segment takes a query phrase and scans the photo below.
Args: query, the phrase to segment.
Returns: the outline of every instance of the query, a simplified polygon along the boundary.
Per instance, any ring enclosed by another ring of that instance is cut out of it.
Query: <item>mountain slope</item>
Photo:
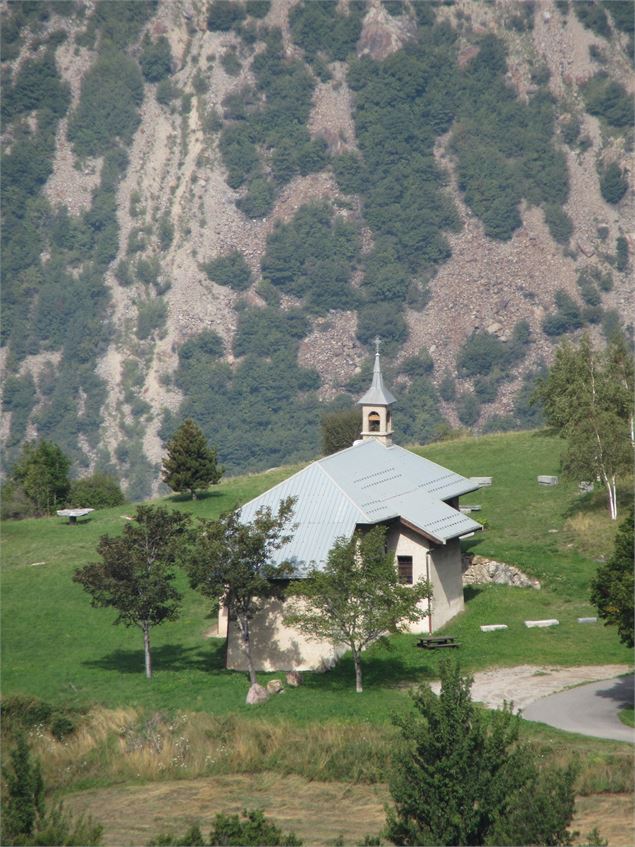
[[[632,132],[627,103],[635,83],[628,57],[630,3],[595,3],[592,17],[565,3],[432,4],[271,2],[120,4],[115,17],[109,3],[41,3],[37,14],[16,4],[3,5],[4,131],[4,302],[4,440],[9,465],[24,438],[51,437],[73,456],[79,474],[97,465],[117,472],[135,498],[157,488],[163,440],[187,413],[198,420],[230,469],[255,469],[311,456],[317,449],[319,414],[350,402],[365,385],[370,339],[380,334],[399,406],[396,426],[407,440],[429,440],[440,426],[509,427],[528,421],[525,398],[533,376],[565,333],[588,329],[599,342],[618,321],[629,325],[627,208]],[[233,255],[228,269],[214,260]]]

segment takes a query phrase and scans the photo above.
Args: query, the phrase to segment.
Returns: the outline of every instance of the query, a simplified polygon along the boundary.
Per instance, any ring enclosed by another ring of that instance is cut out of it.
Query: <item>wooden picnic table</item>
[[[420,639],[417,643],[417,647],[425,649],[452,648],[458,648],[461,644],[455,640],[457,638],[450,636],[431,636]]]

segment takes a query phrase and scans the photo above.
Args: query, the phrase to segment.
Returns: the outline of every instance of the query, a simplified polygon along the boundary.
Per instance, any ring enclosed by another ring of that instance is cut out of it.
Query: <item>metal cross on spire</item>
[[[376,355],[379,355],[380,349],[380,345],[382,342],[379,336],[375,336],[374,342],[376,349]]]

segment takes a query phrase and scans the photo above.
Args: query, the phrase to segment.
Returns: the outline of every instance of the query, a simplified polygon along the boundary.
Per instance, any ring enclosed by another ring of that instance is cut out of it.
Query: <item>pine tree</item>
[[[571,834],[567,829],[574,812],[574,769],[538,769],[533,751],[519,741],[519,718],[513,715],[510,706],[491,713],[474,705],[470,697],[471,679],[462,675],[457,664],[446,661],[441,664],[441,693],[438,698],[428,686],[423,686],[413,695],[415,712],[399,719],[403,741],[396,753],[390,788],[395,807],[387,813],[387,836],[397,845],[499,845],[503,844],[562,845],[571,843]]]
[[[3,791],[2,814],[2,844],[16,843],[16,839],[28,839],[44,816],[44,787],[39,762],[31,757],[30,751],[24,734],[20,733],[17,737],[16,745],[10,754],[10,763],[2,770],[7,790]]]
[[[173,490],[179,492],[190,492],[192,499],[196,499],[196,488],[206,488],[210,485],[218,483],[225,469],[217,464],[217,454],[215,448],[210,448],[202,431],[194,421],[187,419],[177,430],[167,444],[167,454],[163,462],[162,480]]]

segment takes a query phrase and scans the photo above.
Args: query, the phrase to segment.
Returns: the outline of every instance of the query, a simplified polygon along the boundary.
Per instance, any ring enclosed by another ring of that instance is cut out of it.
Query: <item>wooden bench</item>
[[[441,636],[435,637],[431,636],[420,639],[417,643],[417,647],[425,649],[452,648],[456,648],[460,647],[460,643],[453,637],[449,636]]]

